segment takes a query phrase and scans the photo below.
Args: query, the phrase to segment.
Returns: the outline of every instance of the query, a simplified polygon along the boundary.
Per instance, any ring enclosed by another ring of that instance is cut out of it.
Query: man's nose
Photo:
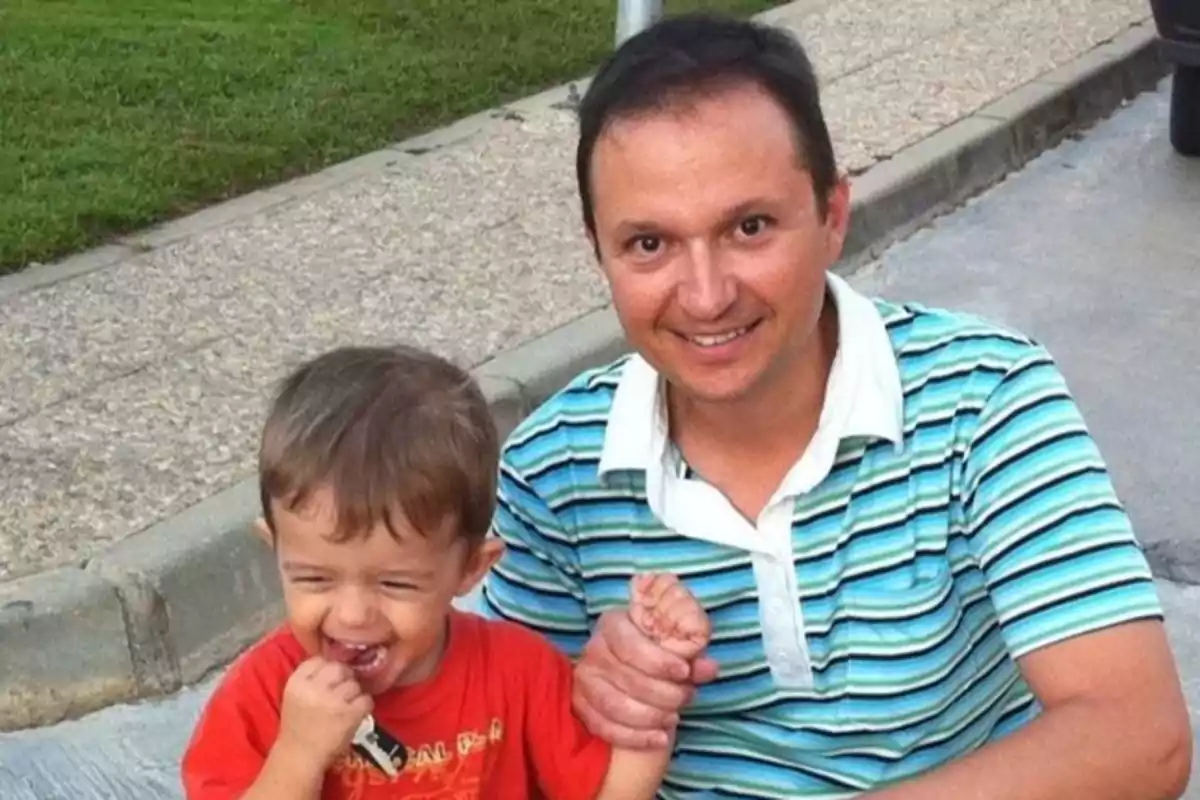
[[[370,623],[375,612],[374,594],[361,587],[349,586],[343,588],[337,595],[333,612],[338,622],[342,625],[348,627],[364,627]]]
[[[707,241],[697,241],[690,244],[683,259],[681,276],[677,296],[680,307],[688,316],[700,320],[716,320],[726,313],[736,300],[736,281],[722,269],[720,254]]]

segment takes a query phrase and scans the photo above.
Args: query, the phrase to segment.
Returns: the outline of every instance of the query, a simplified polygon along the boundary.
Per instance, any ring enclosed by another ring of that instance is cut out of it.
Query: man
[[[1093,441],[1049,354],[1028,338],[964,315],[864,298],[828,271],[840,255],[850,209],[849,184],[837,171],[812,69],[801,48],[782,32],[738,21],[688,16],[661,23],[627,42],[598,73],[581,104],[577,168],[584,221],[635,355],[580,376],[518,427],[505,448],[495,529],[509,550],[484,589],[489,609],[552,636],[577,662],[576,710],[598,735],[630,747],[676,742],[663,797],[1075,798],[1167,798],[1181,795],[1190,771],[1191,731],[1149,570]],[[625,611],[628,577],[643,568],[679,574],[707,609],[714,627],[707,657],[686,664],[638,636]]]

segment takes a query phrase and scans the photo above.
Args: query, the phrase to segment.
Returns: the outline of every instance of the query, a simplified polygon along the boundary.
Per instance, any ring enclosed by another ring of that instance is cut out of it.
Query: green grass
[[[19,270],[30,262],[50,260],[210,203],[344,160],[489,106],[591,71],[611,47],[616,0],[0,0],[0,273]],[[701,7],[746,14],[777,4],[768,0],[666,0],[669,13]]]

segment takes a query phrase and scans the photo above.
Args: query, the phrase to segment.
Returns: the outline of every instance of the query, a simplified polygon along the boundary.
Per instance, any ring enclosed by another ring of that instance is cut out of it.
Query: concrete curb
[[[45,725],[108,705],[172,692],[223,665],[279,618],[279,588],[271,555],[247,533],[258,505],[255,482],[246,481],[126,540],[81,568],[63,568],[0,585],[0,731]],[[840,271],[852,271],[876,256],[883,248],[996,182],[1066,136],[1102,118],[1137,93],[1154,87],[1167,71],[1159,57],[1154,28],[1149,21],[877,165],[856,180],[853,223]],[[503,434],[580,370],[609,361],[626,350],[613,310],[605,307],[487,362],[476,369]],[[379,165],[378,158],[400,160],[476,132],[496,116],[546,104],[569,103],[579,84],[571,84],[394,147],[386,155],[372,154],[299,181],[294,191],[314,191]],[[156,242],[170,241],[205,222],[191,217],[150,236]],[[48,282],[66,277],[66,269],[40,271]],[[262,198],[245,201],[255,208]]]

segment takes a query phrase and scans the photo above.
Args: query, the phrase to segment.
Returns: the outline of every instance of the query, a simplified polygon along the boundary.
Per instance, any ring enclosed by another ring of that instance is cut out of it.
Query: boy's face
[[[309,653],[351,666],[364,690],[375,695],[398,685],[424,681],[436,671],[444,646],[447,620],[453,598],[468,594],[501,554],[502,543],[489,539],[473,549],[448,525],[427,535],[417,531],[401,518],[396,520],[398,539],[382,523],[367,534],[336,543],[330,538],[336,529],[336,507],[330,492],[322,489],[294,511],[273,500],[274,541],[291,629]],[[260,524],[260,534],[271,540],[271,532]]]

